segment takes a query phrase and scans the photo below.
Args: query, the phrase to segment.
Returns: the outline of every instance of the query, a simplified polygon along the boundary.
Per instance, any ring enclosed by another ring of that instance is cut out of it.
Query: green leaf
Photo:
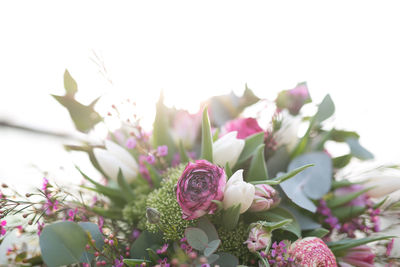
[[[328,95],[327,94],[319,105],[318,110],[315,116],[315,119],[317,123],[320,123],[332,116],[335,110],[335,106],[329,94]]]
[[[330,139],[337,142],[345,142],[347,138],[351,138],[350,137],[354,138],[359,139],[360,136],[355,132],[351,131],[340,130],[336,129],[332,129],[330,132]]]
[[[338,181],[334,180],[332,182],[332,190],[338,189],[339,188],[346,187],[357,184],[361,184],[359,183],[350,182],[349,180],[345,179],[343,180]]]
[[[286,172],[288,164],[289,164],[290,160],[290,156],[287,150],[286,146],[280,146],[273,154],[273,155],[268,158],[267,163],[267,168],[269,176],[270,177],[274,177],[280,172]]]
[[[236,226],[238,222],[240,214],[240,208],[241,204],[236,204],[238,205],[234,205],[223,211],[222,220],[222,222],[224,226],[227,230],[233,230]]]
[[[93,212],[97,214],[107,218],[114,219],[118,220],[122,218],[122,211],[119,209],[114,208],[112,209],[106,209],[99,207],[98,207],[95,206],[89,209],[93,211]]]
[[[332,175],[332,162],[330,157],[325,152],[311,152],[313,153],[304,154],[293,159],[288,168],[289,171],[294,170],[305,165],[314,164],[314,168],[308,168],[302,171],[292,178],[279,184],[288,197],[297,205],[312,212],[316,212],[316,205],[308,198],[315,199],[319,199],[327,193],[328,193],[331,187]]]
[[[207,247],[208,243],[208,238],[206,233],[202,230],[198,228],[191,227],[187,227],[185,231],[185,236],[187,239],[188,244],[195,249],[199,251],[202,251]]]
[[[119,169],[117,181],[122,195],[125,199],[128,203],[129,202],[135,199],[133,191],[132,191],[130,186],[126,181],[121,170],[122,169]]]
[[[142,259],[123,259],[123,262],[127,265],[133,267],[135,267],[139,265],[140,266],[143,262],[147,263],[151,263],[151,261]]]
[[[112,199],[116,199],[120,201],[125,202],[125,200],[121,195],[121,191],[119,190],[104,186],[97,182],[93,180],[80,170],[79,167],[75,166],[77,170],[81,173],[82,176],[96,187],[96,189],[95,191],[100,193]]]
[[[285,209],[280,207],[278,207],[263,213],[264,217],[265,215],[265,220],[267,220],[271,222],[283,222],[288,219],[291,221],[286,224],[281,228],[294,234],[297,238],[301,238],[301,229],[299,224],[292,213]]]
[[[147,249],[149,248],[154,249],[158,249],[164,242],[162,238],[161,234],[157,233],[158,234],[147,232],[149,231],[143,231],[140,235],[131,246],[130,255],[132,257],[136,259],[148,259],[149,257]]]
[[[214,133],[213,136],[212,140],[213,138],[213,142],[216,142],[218,140],[220,131],[219,128],[216,128]]]
[[[370,237],[355,239],[342,239],[338,241],[332,242],[328,242],[327,244],[328,246],[335,255],[343,251],[346,251],[351,248],[363,245],[369,243],[373,242],[388,239],[396,237],[394,236],[380,236],[378,237]]]
[[[223,202],[221,201],[215,200],[210,201],[214,203],[217,205],[217,209],[216,212],[221,211],[223,208]]]
[[[374,155],[366,149],[360,145],[359,140],[355,138],[347,138],[346,141],[350,148],[351,152],[351,153],[353,156],[359,158],[357,159],[366,160],[373,159],[374,157]]]
[[[232,171],[229,165],[229,162],[226,162],[225,169],[226,176],[229,178],[230,177],[233,175]]]
[[[88,241],[85,231],[76,223],[68,221],[64,221],[62,222],[58,222],[45,226],[39,238],[40,248],[44,262],[49,266],[59,266],[77,263],[85,251],[85,247]]]
[[[158,261],[160,258],[158,254],[152,249],[151,248],[147,248],[146,250],[148,254],[151,261],[155,263],[158,262]]]
[[[330,209],[335,208],[343,205],[355,199],[368,191],[372,189],[372,187],[368,187],[370,188],[366,188],[357,192],[351,193],[346,195],[336,196],[333,197],[327,201],[327,204]]]
[[[257,146],[256,152],[251,162],[248,174],[247,175],[247,182],[264,180],[268,179],[268,173],[264,155],[264,149],[265,145],[264,144]]]
[[[98,250],[102,251],[104,243],[103,238],[103,236],[99,229],[99,227],[97,224],[89,222],[80,222],[79,225],[84,231],[90,234],[90,238],[95,240],[95,245]],[[90,263],[94,258],[94,254],[89,252],[85,251],[81,257],[80,262]]]
[[[208,244],[204,251],[204,256],[208,257],[216,251],[221,243],[221,240],[217,239],[218,240],[214,240],[209,243]]]
[[[333,158],[333,167],[339,169],[344,167],[350,163],[352,156],[351,154],[347,154],[345,155]]]
[[[75,80],[74,80],[70,74],[67,69],[66,69],[64,73],[64,87],[66,91],[66,95],[73,97],[77,91],[77,84]]]
[[[198,228],[204,231],[207,235],[209,241],[213,241],[219,239],[217,231],[215,227],[207,218],[203,217],[201,217],[198,222],[197,225]]]
[[[179,149],[180,159],[182,164],[185,164],[189,162],[189,157],[183,145],[182,140],[180,140],[179,143]]]
[[[310,231],[306,231],[304,235],[304,237],[315,237],[322,238],[327,235],[330,231],[324,228],[318,228]]]
[[[366,207],[360,206],[344,206],[340,207],[332,209],[332,211],[333,215],[339,219],[339,221],[343,222],[355,217],[357,217],[364,213],[366,209]]]
[[[250,136],[245,139],[245,144],[243,149],[241,153],[237,162],[240,164],[247,160],[248,159],[257,151],[257,147],[258,147],[264,143],[264,134],[262,131],[261,133],[257,133]]]
[[[82,132],[87,132],[93,128],[96,124],[102,121],[102,117],[94,110],[94,106],[98,99],[94,100],[90,105],[86,106],[78,102],[73,98],[69,96],[62,96],[52,95],[56,100],[68,110],[69,114],[75,125],[76,129]]]
[[[159,100],[156,105],[156,114],[155,119],[153,125],[153,136],[152,134],[154,148],[156,147],[164,145],[168,146],[168,154],[166,158],[168,162],[171,162],[173,157],[175,153],[175,145],[172,137],[170,131],[169,119],[168,117],[169,113],[166,107],[163,102],[163,95],[161,92]]]
[[[212,147],[213,143],[211,133],[211,128],[209,119],[208,115],[208,111],[207,108],[204,108],[202,120],[202,131],[201,152],[201,159],[204,159],[212,163],[213,161],[213,149]]]
[[[160,174],[158,172],[156,168],[147,162],[145,162],[146,168],[148,169],[150,176],[151,179],[155,188],[158,188],[160,185],[162,178]]]
[[[224,252],[218,252],[217,255],[219,255],[219,256],[218,260],[213,264],[218,265],[221,267],[226,267],[239,266],[239,261],[234,255]]]
[[[260,181],[250,182],[253,184],[260,184],[277,185],[293,177],[302,171],[310,167],[314,166],[314,164],[309,164],[302,166],[291,171],[287,173],[274,178],[269,180]]]

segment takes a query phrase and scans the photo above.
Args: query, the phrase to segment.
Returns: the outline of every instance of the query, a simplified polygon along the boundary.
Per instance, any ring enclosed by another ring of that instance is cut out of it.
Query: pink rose
[[[245,139],[247,137],[256,133],[263,132],[263,130],[259,125],[256,119],[252,118],[240,118],[233,120],[229,121],[225,124],[224,129],[227,132],[237,131],[238,133],[237,138],[241,139]]]
[[[216,165],[212,164],[205,160],[197,160],[195,163],[189,162],[178,181],[177,186],[177,200],[182,210],[182,218],[188,220],[192,220],[200,217],[206,214],[213,214],[217,208],[217,205],[211,201],[214,200],[222,201],[226,183],[226,175],[223,168],[221,168]]]

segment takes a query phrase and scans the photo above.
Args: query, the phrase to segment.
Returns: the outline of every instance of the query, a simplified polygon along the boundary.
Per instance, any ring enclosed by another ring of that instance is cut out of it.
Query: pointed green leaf
[[[156,168],[152,165],[146,162],[145,163],[147,169],[148,169],[150,176],[151,179],[155,188],[158,188],[160,185],[162,178],[160,174],[158,172]]]
[[[182,164],[185,164],[189,162],[189,158],[185,149],[183,145],[182,140],[180,140],[179,143],[179,148],[180,160]]]
[[[99,207],[98,207],[95,206],[89,209],[93,211],[93,212],[106,218],[115,219],[119,220],[120,219],[122,218],[122,211],[119,209],[114,208],[112,209],[106,209]]]
[[[302,171],[310,167],[314,166],[314,164],[309,164],[302,166],[291,171],[285,174],[279,176],[275,178],[268,180],[260,181],[256,181],[250,183],[254,184],[260,184],[277,185],[293,177]]]
[[[208,238],[205,232],[199,228],[189,227],[185,229],[185,237],[187,238],[187,242],[188,242],[190,246],[197,250],[202,251],[207,247],[208,243]]]
[[[305,232],[304,238],[305,237],[315,237],[322,238],[328,234],[329,234],[330,231],[324,228],[319,228],[309,231]]]
[[[344,167],[349,164],[352,158],[352,156],[351,154],[347,154],[345,155],[333,158],[332,160],[333,162],[333,167],[339,169]]]
[[[216,128],[216,129],[213,135],[213,142],[217,141],[218,140],[220,131],[219,128]]]
[[[123,262],[127,265],[131,267],[141,266],[142,263],[151,263],[151,261],[142,259],[124,259]]]
[[[298,238],[302,237],[301,236],[301,229],[299,224],[292,213],[285,209],[280,207],[278,207],[268,211],[260,213],[261,218],[270,222],[285,222],[282,228],[283,229],[292,233]],[[290,222],[288,221],[284,221],[286,220],[290,220]]]
[[[265,145],[263,144],[257,147],[255,155],[254,155],[250,165],[249,171],[247,175],[247,182],[264,180],[268,179],[268,173],[264,155],[264,149]]]
[[[102,121],[102,117],[93,109],[93,106],[86,106],[78,102],[74,98],[67,96],[62,96],[52,95],[56,100],[68,110],[69,114],[75,125],[76,129],[82,132],[87,132],[93,128],[96,124]]]
[[[168,154],[166,158],[168,162],[171,162],[173,157],[175,153],[175,145],[173,139],[169,130],[170,128],[168,114],[169,113],[166,107],[163,102],[163,95],[161,92],[159,100],[156,105],[156,114],[155,119],[153,125],[153,136],[152,134],[154,148],[156,147],[164,145],[168,146]]]
[[[64,73],[64,87],[66,91],[66,95],[72,96],[73,97],[77,91],[77,84],[75,80],[74,80],[70,74],[67,69],[66,69]]]
[[[315,119],[317,123],[320,123],[332,116],[335,110],[335,106],[329,94],[327,95],[326,95],[318,107],[318,110],[315,116]]]
[[[224,226],[227,230],[233,230],[236,226],[238,222],[240,214],[240,208],[241,204],[237,204],[237,205],[232,206],[227,209],[223,211],[222,220],[222,222]]]
[[[327,201],[327,204],[330,209],[335,208],[343,205],[355,199],[368,191],[372,189],[372,187],[368,187],[370,188],[366,188],[357,192],[352,193],[345,195],[339,196],[335,196]]]
[[[232,174],[233,174],[231,169],[229,165],[229,162],[226,162],[225,169],[226,176],[228,177],[228,178],[232,176]]]
[[[87,235],[85,232],[76,222],[64,221],[62,222],[58,222],[45,226],[39,238],[40,248],[44,262],[49,266],[58,266],[67,265],[80,262],[79,260],[85,251],[85,247],[88,241]]]
[[[126,181],[121,170],[122,169],[119,169],[117,181],[121,191],[122,195],[128,203],[129,202],[133,200],[134,200],[134,194],[130,186]]]
[[[203,112],[202,123],[202,131],[201,152],[201,159],[204,159],[212,163],[213,161],[213,149],[212,147],[213,143],[211,133],[211,129],[207,108],[205,108]]]
[[[243,149],[241,153],[237,162],[240,164],[247,160],[248,159],[256,152],[258,147],[264,143],[264,134],[262,131],[261,133],[257,133],[250,136],[245,139],[245,144]]]
[[[363,245],[369,243],[373,242],[388,239],[396,237],[394,236],[380,236],[378,237],[370,237],[355,239],[343,239],[338,241],[332,242],[328,242],[327,244],[328,246],[335,255],[340,252],[345,251],[351,248]]]

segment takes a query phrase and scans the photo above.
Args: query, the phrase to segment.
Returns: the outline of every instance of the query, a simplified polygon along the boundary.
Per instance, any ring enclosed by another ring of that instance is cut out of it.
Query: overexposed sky
[[[149,126],[154,115],[154,103],[161,89],[165,92],[167,104],[196,111],[200,101],[216,94],[241,93],[246,83],[261,97],[274,99],[278,91],[292,88],[299,82],[307,81],[312,97],[318,102],[329,92],[336,104],[336,125],[351,130],[357,130],[361,135],[361,143],[373,152],[379,160],[399,162],[400,156],[399,96],[400,54],[400,3],[396,1],[187,1],[0,1],[0,118],[26,125],[61,131],[71,131],[73,127],[66,112],[48,95],[63,94],[63,73],[66,67],[79,84],[78,98],[86,103],[100,95],[104,95],[103,107],[122,97],[128,97],[137,102]],[[63,157],[54,157],[61,145],[41,137],[41,143],[34,138],[0,129],[0,161],[7,166],[0,167],[0,177],[20,177],[27,174],[19,171],[31,160],[44,168],[57,164],[62,165]],[[108,73],[99,73],[100,68],[92,61],[103,62]]]

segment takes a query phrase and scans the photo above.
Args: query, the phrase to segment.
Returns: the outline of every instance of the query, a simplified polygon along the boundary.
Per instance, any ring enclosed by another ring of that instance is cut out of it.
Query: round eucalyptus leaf
[[[86,233],[77,223],[69,221],[64,221],[51,224],[44,227],[39,239],[40,246],[43,260],[48,267],[67,265],[75,263],[78,263],[85,250],[88,239]]]

